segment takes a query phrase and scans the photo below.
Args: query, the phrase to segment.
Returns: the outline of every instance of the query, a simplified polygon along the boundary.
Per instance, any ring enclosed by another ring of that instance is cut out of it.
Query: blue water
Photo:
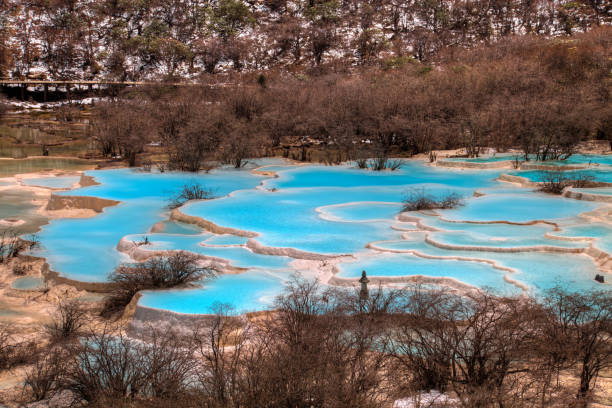
[[[580,254],[558,254],[538,252],[516,253],[504,253],[473,251],[450,251],[427,245],[421,245],[417,252],[427,255],[436,256],[452,256],[488,260],[493,261],[502,266],[517,270],[517,273],[507,273],[508,277],[528,286],[533,294],[537,294],[556,286],[563,286],[572,290],[585,291],[606,288],[594,281],[594,277],[599,271],[591,258]],[[493,289],[504,293],[508,288],[504,286],[494,286]]]
[[[249,238],[238,236],[225,234],[223,235],[216,235],[212,236],[204,241],[203,244],[212,246],[213,245],[221,246],[234,245],[245,245]]]
[[[357,222],[363,222],[381,220],[391,220],[402,210],[402,205],[398,203],[375,203],[369,202],[367,203],[355,203],[338,206],[325,207],[318,209],[324,216],[338,221]]]
[[[574,225],[566,227],[560,232],[555,233],[555,235],[566,237],[582,237],[595,238],[593,243],[594,247],[598,248],[612,255],[612,226],[599,223],[589,223],[584,225]]]
[[[506,221],[524,223],[534,220],[546,220],[570,226],[586,225],[586,221],[577,216],[605,204],[574,200],[511,187],[495,180],[503,171],[493,170],[480,171],[447,169],[427,166],[422,162],[409,161],[396,172],[376,172],[345,166],[291,166],[279,160],[264,160],[241,170],[226,168],[200,174],[143,172],[127,169],[88,171],[100,184],[57,194],[93,196],[121,201],[92,218],[52,220],[40,233],[42,248],[36,253],[47,258],[51,269],[73,279],[103,282],[115,267],[130,259],[115,248],[122,237],[140,242],[146,234],[151,243],[144,250],[188,250],[206,256],[225,259],[233,266],[247,269],[246,273],[222,276],[198,289],[146,293],[141,300],[142,305],[188,313],[209,313],[216,302],[233,304],[238,311],[269,308],[271,300],[282,291],[284,282],[293,273],[292,258],[254,253],[247,246],[247,238],[228,234],[216,235],[192,225],[169,221],[168,199],[188,183],[198,182],[215,192],[216,199],[188,203],[179,210],[186,214],[203,218],[221,226],[251,232],[257,243],[268,247],[289,248],[321,255],[354,254],[358,260],[341,264],[342,276],[356,278],[364,268],[373,276],[399,276],[422,275],[453,278],[470,285],[492,288],[501,293],[517,293],[518,287],[503,280],[508,274],[485,263],[421,258],[407,253],[393,254],[366,248],[371,243],[388,250],[411,251],[438,256],[460,256],[492,260],[518,270],[509,276],[537,292],[562,282],[587,290],[598,287],[591,282],[597,268],[587,256],[555,253],[505,253],[445,250],[424,243],[425,233],[407,234],[391,227],[407,230],[416,228],[415,223],[403,223],[396,220],[404,198],[415,189],[425,188],[428,194],[439,197],[453,192],[464,197],[464,205],[455,209],[438,211],[443,219],[432,214],[414,213],[424,225],[441,231],[429,233],[434,240],[451,245],[516,248],[545,245],[567,248],[583,248],[590,243],[554,240],[544,237],[548,233],[558,233],[551,224],[513,225],[443,221]],[[277,178],[254,175],[247,169],[265,164],[278,173]],[[601,233],[596,244],[603,245],[609,241]],[[472,196],[477,190],[487,195],[480,197]],[[150,232],[153,225],[161,222],[154,233]]]
[[[612,155],[589,155],[575,154],[564,160],[553,160],[542,162],[533,161],[535,157],[534,155],[530,155],[530,163],[558,166],[564,166],[580,164],[581,165],[612,165]],[[488,155],[475,158],[445,158],[440,160],[480,163],[498,162],[501,161],[514,160],[517,155],[515,154],[509,154]],[[518,154],[519,160],[523,161],[524,155]]]
[[[594,181],[605,182],[612,182],[612,168],[592,168],[594,169],[576,170],[570,170],[563,172],[563,175],[570,177],[574,177],[585,176],[592,177]],[[541,182],[548,176],[549,172],[538,170],[529,170],[527,171],[513,171],[508,174],[524,177],[535,182]]]
[[[422,276],[441,278],[450,277],[472,286],[483,288],[485,287],[496,288],[504,287],[508,292],[507,294],[516,294],[522,292],[519,288],[505,283],[503,279],[505,272],[496,269],[487,263],[451,260],[428,259],[409,254],[391,254],[374,256],[359,262],[344,263],[339,265],[342,270],[338,276],[345,278],[361,278],[361,270],[366,270],[369,276],[376,277]]]
[[[228,171],[197,174],[171,173],[147,173],[126,169],[117,169],[86,172],[102,184],[78,189],[78,195],[93,196],[121,201],[119,205],[105,208],[104,212],[92,218],[82,219],[65,219],[53,220],[41,230],[40,236],[42,248],[36,253],[47,258],[52,269],[73,279],[96,282],[105,281],[109,273],[127,258],[116,250],[116,245],[122,237],[131,234],[151,235],[147,233],[153,224],[168,218],[167,207],[170,198],[186,183],[199,182],[211,188],[219,195],[227,194],[237,189],[252,189],[261,182],[261,177],[251,175],[248,171]],[[71,195],[76,192],[68,191],[57,194]]]
[[[173,221],[167,220],[162,222],[158,224],[162,228],[157,232],[172,234],[195,235],[200,234],[203,232],[201,228],[193,224],[188,224],[180,222]]]
[[[280,256],[273,256],[257,254],[242,246],[220,247],[201,245],[212,237],[212,234],[194,235],[179,235],[156,233],[147,235],[151,244],[142,246],[141,248],[150,251],[173,250],[186,250],[195,253],[228,260],[232,266],[247,268],[286,268],[291,258]],[[131,241],[142,241],[142,237],[138,235],[130,235],[125,238]]]
[[[526,222],[537,220],[556,220],[571,217],[595,209],[601,205],[594,203],[535,193],[531,195],[487,195],[469,200],[466,205],[455,209],[439,211],[444,218],[452,220],[488,221],[497,221]]]
[[[284,280],[274,275],[259,271],[251,271],[238,275],[223,275],[204,284],[203,288],[193,289],[162,291],[145,291],[138,304],[148,307],[170,310],[181,313],[199,313],[203,314],[214,313],[219,305],[230,305],[235,313],[258,311],[271,306],[275,297],[284,289]]]
[[[567,241],[550,239],[540,236],[535,235],[510,237],[506,236],[500,236],[492,238],[490,235],[474,233],[470,229],[469,232],[462,231],[450,232],[434,232],[429,235],[435,241],[440,243],[458,246],[494,247],[511,248],[518,248],[544,246],[564,248],[583,248],[588,247],[588,243],[584,242]]]

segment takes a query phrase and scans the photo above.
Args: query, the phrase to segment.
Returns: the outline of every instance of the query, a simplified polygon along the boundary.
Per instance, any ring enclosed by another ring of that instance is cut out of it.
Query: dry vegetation
[[[215,198],[213,191],[198,183],[185,184],[180,191],[170,198],[170,203],[168,204],[168,208],[173,209],[180,207],[190,200],[204,200],[211,199]]]
[[[178,331],[167,327],[149,328],[139,333],[144,342],[130,338],[120,329],[110,326],[103,330],[83,335],[59,347],[54,344],[31,365],[23,394],[34,400],[44,399],[68,390],[73,399],[87,401],[89,406],[174,407],[378,407],[390,404],[397,398],[411,396],[434,389],[445,393],[456,407],[583,407],[593,398],[593,389],[601,373],[612,367],[612,299],[607,292],[581,294],[553,288],[542,300],[498,297],[484,293],[474,293],[464,296],[415,286],[400,290],[372,290],[368,299],[351,290],[323,289],[315,283],[295,280],[276,301],[273,312],[249,319],[232,315],[229,307],[221,305],[206,324]]]
[[[402,211],[419,211],[424,210],[447,209],[455,208],[463,204],[461,195],[454,193],[448,193],[439,197],[429,194],[425,188],[410,189],[407,195],[402,201],[403,205]]]
[[[517,35],[568,36],[610,23],[612,19],[610,2],[584,0],[572,1],[556,0],[476,2],[447,0],[427,1],[361,0],[181,0],[127,1],[95,0],[62,0],[48,1],[2,0],[0,7],[3,24],[0,28],[0,76],[27,77],[46,76],[53,79],[98,78],[121,80],[196,78],[220,72],[258,71],[272,69],[315,73],[329,71],[346,71],[359,66],[395,67],[411,59],[429,62],[439,57],[440,53],[498,41]]]
[[[143,262],[130,264],[123,264],[116,268],[114,272],[110,274],[109,280],[113,286],[111,293],[107,296],[104,308],[103,315],[109,316],[119,311],[129,304],[135,294],[142,290],[159,289],[166,289],[176,287],[185,287],[213,277],[216,272],[210,268],[200,267],[198,255],[183,251],[177,251],[167,256],[155,256]]]
[[[512,147],[522,149],[524,159],[534,156],[539,160],[563,159],[571,155],[576,144],[587,139],[612,139],[611,68],[612,30],[603,27],[567,40],[549,40],[527,37],[510,38],[493,45],[445,54],[436,67],[417,62],[387,70],[371,69],[349,76],[335,74],[312,77],[270,75],[263,86],[253,83],[239,87],[174,89],[170,87],[154,87],[126,93],[121,100],[102,106],[93,122],[93,134],[102,156],[121,155],[133,164],[148,142],[160,142],[170,168],[189,171],[207,168],[214,162],[230,163],[239,169],[247,157],[277,155],[308,161],[314,151],[320,151],[319,160],[332,164],[355,159],[360,167],[381,170],[397,166],[389,157],[426,153],[436,149],[465,148],[467,156],[477,156],[485,145],[503,152]]]
[[[593,176],[579,172],[574,173],[570,173],[559,171],[549,171],[544,173],[540,181],[540,185],[539,190],[551,194],[562,194],[567,187],[582,188],[594,187],[600,184],[595,181]]]

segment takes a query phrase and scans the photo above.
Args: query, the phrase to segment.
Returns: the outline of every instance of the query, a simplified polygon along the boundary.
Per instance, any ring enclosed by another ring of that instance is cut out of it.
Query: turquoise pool
[[[84,281],[103,282],[117,265],[131,259],[116,248],[121,239],[141,241],[145,235],[151,242],[141,250],[186,250],[212,258],[218,258],[246,271],[240,274],[223,275],[199,288],[146,293],[140,301],[141,305],[184,313],[210,313],[218,303],[231,304],[240,312],[266,309],[295,272],[319,277],[317,269],[327,262],[339,262],[340,277],[356,280],[363,269],[379,277],[422,276],[454,279],[465,284],[511,294],[525,290],[537,293],[558,283],[591,290],[598,287],[592,277],[599,271],[592,259],[581,253],[519,252],[530,247],[553,247],[561,251],[582,252],[590,245],[590,241],[554,240],[547,235],[563,233],[565,226],[585,226],[589,221],[579,215],[608,204],[581,201],[536,193],[529,189],[512,188],[496,180],[502,170],[460,170],[428,166],[422,161],[408,161],[396,172],[377,172],[357,169],[353,166],[289,165],[281,160],[269,159],[250,163],[247,169],[223,168],[200,174],[144,172],[128,169],[86,171],[101,184],[56,194],[91,196],[120,201],[93,218],[52,220],[40,233],[42,247],[36,253],[47,258],[52,270],[70,278]],[[190,202],[179,209],[182,213],[242,232],[245,236],[212,233],[194,225],[170,221],[169,200],[183,185],[195,181],[212,190],[218,199]],[[454,209],[399,215],[403,200],[413,189],[425,189],[429,195],[440,197],[453,192],[463,197],[463,205]],[[249,170],[264,164],[277,173],[277,177],[265,177]],[[495,252],[496,248],[516,249],[516,253]],[[430,239],[450,247],[441,248],[426,242]],[[481,247],[480,251],[464,250],[460,247]],[[405,232],[422,228],[435,231]],[[475,191],[484,192],[484,196],[474,197]],[[557,232],[554,223],[564,227]],[[340,261],[329,259],[344,255]],[[599,235],[600,242],[609,242]]]

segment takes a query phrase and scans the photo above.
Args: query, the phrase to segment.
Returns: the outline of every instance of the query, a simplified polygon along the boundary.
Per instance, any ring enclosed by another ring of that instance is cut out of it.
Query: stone
[[[596,275],[594,279],[596,279],[594,280],[600,283],[604,283],[605,281],[605,279],[603,275],[597,274]]]
[[[61,392],[57,393],[48,399],[28,404],[26,408],[67,408],[76,406],[81,405],[79,399],[75,393],[70,390],[62,390]]]

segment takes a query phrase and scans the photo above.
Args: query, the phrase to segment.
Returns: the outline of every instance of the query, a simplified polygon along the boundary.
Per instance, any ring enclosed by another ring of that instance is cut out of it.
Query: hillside
[[[293,72],[344,71],[363,65],[396,66],[411,58],[427,62],[438,59],[442,53],[479,44],[489,44],[516,34],[532,34],[544,36],[565,36],[587,31],[594,26],[609,25],[612,20],[612,4],[603,0],[537,0],[533,1],[511,0],[483,1],[423,0],[250,0],[0,0],[0,77],[17,78],[147,80],[175,78],[200,79],[207,74],[265,70],[277,68]]]

